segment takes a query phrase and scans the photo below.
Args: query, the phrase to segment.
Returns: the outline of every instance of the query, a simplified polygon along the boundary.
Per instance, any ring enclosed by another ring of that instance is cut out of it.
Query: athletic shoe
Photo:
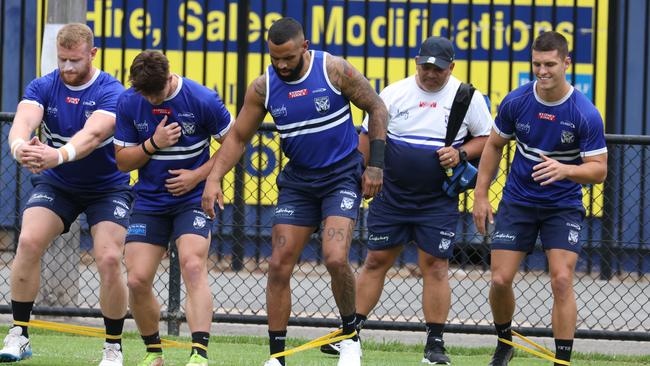
[[[121,349],[121,345],[116,343],[111,343],[105,342],[104,344],[102,361],[100,362],[99,366],[123,366],[123,355]]]
[[[14,362],[26,359],[32,357],[32,351],[30,341],[28,338],[22,335],[22,328],[19,326],[15,326],[10,329],[8,334],[4,339],[4,346],[2,350],[0,350],[0,362]]]
[[[361,350],[360,341],[355,341],[351,339],[345,339],[340,342],[340,348],[338,366],[361,366]]]
[[[144,357],[143,360],[138,363],[137,366],[163,366],[164,364],[164,357],[162,352],[147,352]]]
[[[496,348],[495,352],[488,366],[507,366],[509,361],[513,358],[514,354],[514,347],[510,346],[499,343]]]
[[[434,338],[432,343],[427,342],[424,352],[424,356],[421,362],[425,364],[436,365],[451,365],[451,362],[449,358],[446,354],[446,350],[444,346],[444,341],[440,338]]]
[[[322,345],[321,344],[320,351],[323,353],[338,356],[340,351],[340,342],[341,341]]]
[[[204,357],[203,357],[196,352],[193,352],[186,366],[208,366],[208,359]]]
[[[282,366],[282,365],[279,360],[275,358],[272,358],[265,362],[264,366]]]

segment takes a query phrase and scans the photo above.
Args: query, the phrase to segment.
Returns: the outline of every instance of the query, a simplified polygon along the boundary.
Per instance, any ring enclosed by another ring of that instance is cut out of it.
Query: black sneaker
[[[436,365],[451,365],[451,362],[449,358],[446,354],[446,350],[444,346],[444,341],[440,338],[434,338],[432,342],[428,341],[424,351],[424,356],[421,362],[425,364]]]
[[[514,356],[514,347],[500,343],[496,347],[493,357],[488,366],[507,366],[509,362]]]
[[[323,353],[338,356],[340,351],[340,342],[334,342],[336,343],[325,344],[320,347],[320,351]]]

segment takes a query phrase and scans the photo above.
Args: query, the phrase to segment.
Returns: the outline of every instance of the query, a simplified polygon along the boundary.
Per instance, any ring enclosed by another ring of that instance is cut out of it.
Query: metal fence
[[[650,249],[648,245],[650,234],[645,197],[650,177],[649,163],[645,157],[650,151],[650,138],[608,135],[609,177],[606,184],[585,188],[585,204],[588,215],[580,239],[584,248],[579,260],[575,282],[578,305],[578,337],[650,340]],[[264,323],[267,260],[270,255],[272,204],[251,205],[250,201],[275,196],[275,185],[264,185],[259,181],[250,186],[257,189],[243,191],[244,199],[238,203],[232,200],[219,215],[214,227],[209,260],[209,283],[214,293],[215,322]],[[471,195],[464,195],[460,200],[461,218],[458,224],[459,233],[449,273],[453,296],[448,332],[492,333],[491,316],[487,298],[489,283],[489,241],[475,232],[471,217]],[[389,273],[384,292],[378,306],[370,315],[367,327],[386,329],[422,329],[421,298],[422,282],[415,261],[415,248],[412,243],[406,246],[398,262]],[[292,280],[292,324],[336,327],[339,315],[330,290],[329,276],[322,262],[319,237],[315,234],[302,255]],[[68,247],[81,247],[80,255],[70,259],[73,265],[63,278],[43,277],[43,282],[70,283],[65,296],[72,300],[64,306],[40,297],[34,313],[99,317],[98,276],[92,257],[88,229],[82,218],[79,234],[69,239]],[[20,222],[20,213],[30,188],[27,171],[19,168],[9,155],[8,145],[2,143],[0,171],[4,187],[1,198],[0,265],[0,312],[10,312],[9,266],[16,248]],[[516,283],[517,310],[513,321],[530,335],[550,335],[552,299],[546,260],[540,249],[526,258]],[[163,307],[163,317],[168,320],[172,333],[185,318],[180,305],[187,296],[181,282],[175,249],[172,245],[169,258],[163,261],[155,281],[155,291]],[[357,225],[350,255],[354,267],[357,271],[364,260],[367,235],[365,221],[366,211],[364,207]],[[262,152],[272,144],[249,145],[249,169],[263,170],[269,155]],[[491,198],[496,205],[514,151],[512,146],[504,152],[504,164],[492,188]],[[50,262],[43,262],[43,268],[62,266],[61,256],[50,252]],[[257,138],[274,135],[272,126],[264,125]],[[226,179],[225,192],[233,192],[234,182]],[[7,122],[3,122],[2,141],[6,141]],[[12,115],[4,113],[0,118],[5,121]],[[287,163],[280,154],[278,164]],[[240,182],[239,187],[247,187],[247,182]]]

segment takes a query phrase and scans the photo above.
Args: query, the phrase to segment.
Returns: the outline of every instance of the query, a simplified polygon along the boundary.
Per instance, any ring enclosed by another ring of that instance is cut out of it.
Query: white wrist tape
[[[14,159],[17,160],[17,151],[20,146],[26,142],[23,139],[19,138],[17,139],[16,139],[11,143],[10,150]]]
[[[66,150],[68,154],[68,157],[67,162],[74,161],[76,157],[76,151],[75,146],[70,143],[66,143],[62,148]]]
[[[57,151],[58,155],[58,160],[57,165],[59,165],[63,163],[64,161],[62,153],[60,149],[55,150]]]

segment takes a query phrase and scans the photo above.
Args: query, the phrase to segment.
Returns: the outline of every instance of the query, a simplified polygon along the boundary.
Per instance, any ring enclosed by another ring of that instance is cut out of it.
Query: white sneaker
[[[115,343],[111,343],[105,342],[104,344],[102,361],[100,362],[99,366],[123,366],[123,356],[120,344]]]
[[[265,362],[264,366],[282,366],[282,365],[279,361],[279,360],[275,358],[272,358]]]
[[[340,342],[340,346],[338,366],[361,366],[361,347],[359,341],[354,341],[351,339],[346,339]]]
[[[0,362],[14,362],[30,358],[32,355],[30,340],[26,337],[22,335],[22,328],[19,326],[15,326],[10,329],[8,334],[4,339],[4,346],[2,350],[0,350]]]

